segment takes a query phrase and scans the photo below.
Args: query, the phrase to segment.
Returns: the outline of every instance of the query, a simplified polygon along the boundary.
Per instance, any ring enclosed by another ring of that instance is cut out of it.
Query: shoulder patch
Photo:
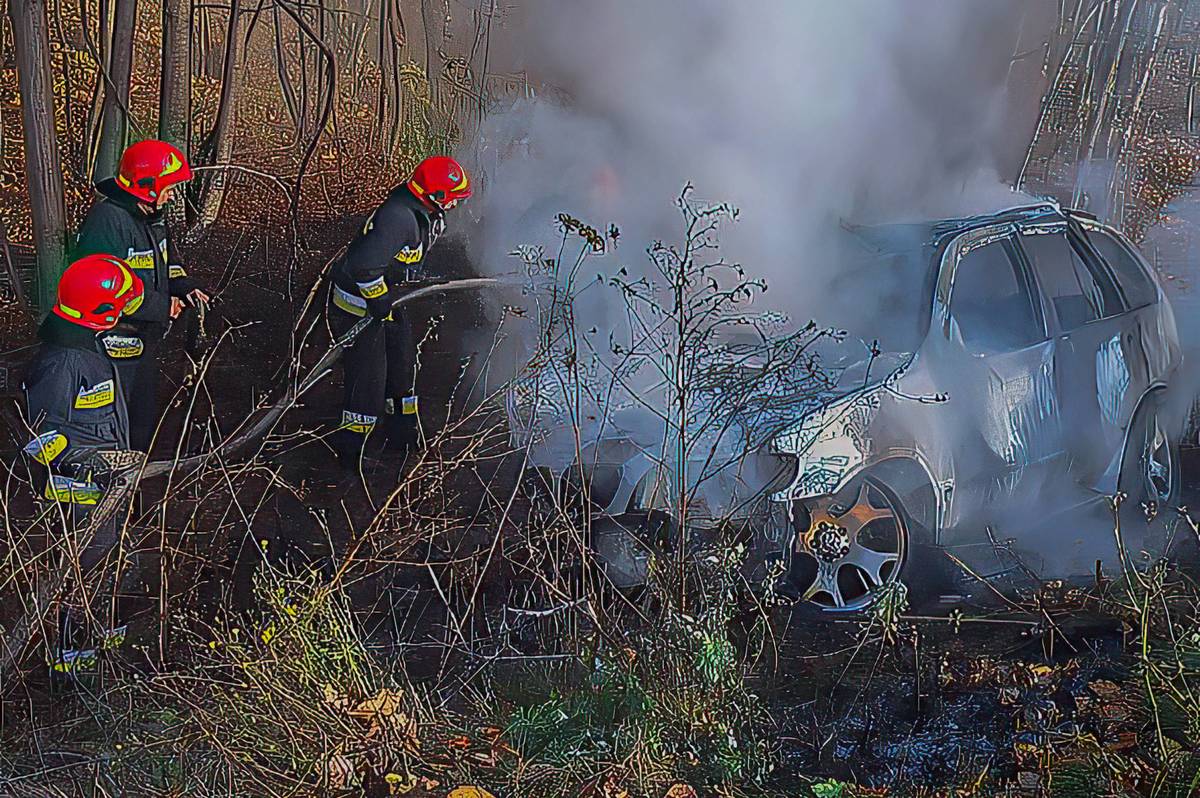
[[[417,263],[423,258],[423,244],[418,244],[416,248],[405,247],[398,252],[395,256],[395,260],[406,265],[412,265]]]
[[[342,416],[342,423],[340,429],[346,430],[355,433],[366,435],[370,433],[374,428],[377,422],[377,417],[344,410]]]
[[[136,251],[132,248],[129,248],[126,260],[130,267],[136,270],[153,270],[156,266],[154,254],[154,250]]]
[[[78,409],[94,409],[111,405],[115,399],[114,380],[110,379],[99,383],[89,388],[81,387],[75,400],[74,407]]]
[[[113,335],[102,336],[101,341],[107,355],[114,359],[129,359],[141,356],[144,350],[144,342],[139,336]]]

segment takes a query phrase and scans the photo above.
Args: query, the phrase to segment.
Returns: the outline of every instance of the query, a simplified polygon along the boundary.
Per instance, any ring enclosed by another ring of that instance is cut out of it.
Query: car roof
[[[1054,203],[1047,202],[1032,205],[1015,207],[988,214],[938,221],[931,224],[932,234],[937,241],[970,229],[1008,223],[1016,224],[1042,222],[1049,220],[1065,220],[1072,211],[1065,211]]]
[[[965,231],[997,224],[1012,223],[1016,224],[1042,222],[1055,219],[1064,220],[1070,216],[1091,219],[1096,218],[1085,212],[1064,209],[1052,201],[1010,208],[991,213],[965,217],[928,221],[866,225],[842,224],[843,228],[853,234],[860,242],[881,253],[894,254],[914,254],[920,250],[935,249],[949,238]]]

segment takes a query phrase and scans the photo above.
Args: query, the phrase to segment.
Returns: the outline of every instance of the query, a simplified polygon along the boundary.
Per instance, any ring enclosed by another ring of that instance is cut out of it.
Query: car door
[[[1109,461],[1099,488],[1109,494],[1115,491],[1124,435],[1138,402],[1151,385],[1165,381],[1175,366],[1173,315],[1159,300],[1158,288],[1147,272],[1148,268],[1128,243],[1099,224],[1084,220],[1078,226],[1096,260],[1113,280],[1124,303],[1125,311],[1119,321],[1120,347],[1110,342],[1107,353],[1107,368],[1098,385],[1103,417],[1115,416],[1122,434],[1110,442]]]
[[[986,507],[1005,500],[1030,481],[1039,482],[1046,467],[1058,460],[1063,451],[1054,375],[1054,341],[1048,337],[1040,301],[1026,266],[1018,255],[1011,225],[999,231],[970,233],[957,242],[947,324],[952,353],[939,368],[955,410],[956,423],[964,424],[955,463],[960,491],[969,491],[971,505]]]
[[[1046,316],[1050,321],[1055,339],[1056,392],[1063,419],[1062,436],[1072,477],[1080,484],[1098,488],[1119,459],[1129,403],[1135,401],[1145,380],[1145,368],[1137,365],[1138,336],[1110,271],[1085,242],[1080,231],[1063,219],[1021,226],[1017,239],[1020,251],[1039,287]]]

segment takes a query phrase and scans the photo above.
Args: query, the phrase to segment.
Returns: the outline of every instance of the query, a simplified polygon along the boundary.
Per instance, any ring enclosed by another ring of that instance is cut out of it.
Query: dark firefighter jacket
[[[128,320],[134,328],[143,328],[153,325],[165,325],[169,320],[171,297],[183,297],[196,287],[183,268],[175,262],[163,211],[146,214],[140,207],[137,199],[119,187],[115,180],[110,178],[96,184],[99,198],[90,210],[81,227],[71,261],[93,254],[110,254],[126,260],[143,282],[145,297],[141,306]]]
[[[333,269],[333,304],[356,316],[365,316],[369,310],[376,317],[386,317],[399,285],[415,278],[421,267],[426,253],[436,240],[442,225],[441,217],[430,213],[404,184],[393,190],[374,212]]]
[[[28,420],[36,436],[25,448],[25,453],[49,470],[44,495],[49,498],[81,504],[95,504],[101,491],[83,465],[90,454],[102,450],[125,450],[129,448],[129,420],[114,361],[107,357],[95,332],[49,314],[39,329],[40,347],[29,368],[24,382]]]

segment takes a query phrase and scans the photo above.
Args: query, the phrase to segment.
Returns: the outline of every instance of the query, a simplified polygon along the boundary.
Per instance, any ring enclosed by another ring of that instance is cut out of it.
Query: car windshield
[[[835,300],[827,316],[817,321],[848,331],[848,340],[856,339],[868,343],[877,340],[881,349],[888,352],[911,353],[919,347],[928,331],[936,278],[931,227],[925,224],[896,224],[847,228],[837,247],[837,272],[829,287],[829,296]]]

